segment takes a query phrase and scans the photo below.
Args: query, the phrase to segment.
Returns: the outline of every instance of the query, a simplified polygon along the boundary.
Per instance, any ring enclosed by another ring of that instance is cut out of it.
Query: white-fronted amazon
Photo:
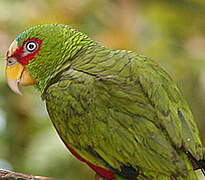
[[[176,85],[167,73],[152,60],[134,52],[123,50],[114,50],[103,46],[92,40],[86,35],[66,25],[52,24],[34,26],[20,34],[11,45],[7,53],[7,60],[6,75],[8,84],[13,91],[20,94],[19,87],[35,84],[46,104],[49,115],[59,135],[71,153],[94,170],[97,174],[96,179],[137,180],[153,179],[158,180],[197,180],[194,170],[194,166],[202,169],[205,168],[202,146],[196,124],[188,105]]]

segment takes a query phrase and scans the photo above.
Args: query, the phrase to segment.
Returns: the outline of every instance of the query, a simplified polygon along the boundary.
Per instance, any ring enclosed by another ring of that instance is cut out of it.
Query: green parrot
[[[31,28],[25,31],[16,38],[8,49],[7,56],[6,76],[8,84],[13,91],[20,94],[19,86],[35,85],[46,104],[48,113],[53,124],[62,140],[72,154],[96,172],[95,180],[196,180],[197,176],[194,169],[205,169],[205,164],[202,146],[196,124],[187,103],[176,85],[167,73],[151,59],[131,51],[110,49],[97,43],[84,34],[66,25],[58,24],[43,24]]]

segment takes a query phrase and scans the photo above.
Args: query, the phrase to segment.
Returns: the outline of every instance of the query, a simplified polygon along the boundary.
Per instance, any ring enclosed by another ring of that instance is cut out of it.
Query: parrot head
[[[70,62],[72,62],[72,59],[84,46],[92,44],[92,40],[89,39],[88,36],[66,25],[58,24],[44,24],[42,25],[38,25],[29,29],[25,31],[21,34],[13,41],[8,50],[6,56],[7,61],[6,70],[6,75],[7,81],[9,86],[15,93],[20,94],[19,86],[27,86],[36,84],[38,88],[42,91],[45,89],[46,85],[51,78],[56,74],[57,74],[62,67],[66,63],[68,67]]]
[[[6,75],[8,84],[11,89],[18,94],[22,94],[19,90],[18,86],[25,86],[32,85],[36,83],[36,79],[34,79],[26,69],[26,67],[29,63],[30,60],[35,59],[35,57],[39,52],[41,48],[42,42],[42,40],[37,38],[29,38],[20,42],[18,38],[13,41],[8,50],[6,56],[7,61],[6,70]]]

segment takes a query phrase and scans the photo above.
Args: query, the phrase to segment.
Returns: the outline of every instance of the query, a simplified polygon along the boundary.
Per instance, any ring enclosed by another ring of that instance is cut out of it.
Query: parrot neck
[[[67,41],[66,41],[64,46],[58,48],[58,52],[55,51],[51,52],[41,52],[40,56],[35,59],[35,60],[30,62],[27,66],[27,68],[30,72],[33,78],[37,79],[37,84],[35,85],[38,90],[42,93],[43,93],[48,86],[58,79],[58,76],[63,72],[70,67],[77,57],[81,54],[86,51],[86,49],[92,46],[96,46],[98,44],[92,40],[86,35],[85,35],[80,32],[75,32],[74,36],[72,37],[67,37]],[[78,40],[76,40],[72,41],[74,37]],[[44,56],[46,57],[41,57]]]

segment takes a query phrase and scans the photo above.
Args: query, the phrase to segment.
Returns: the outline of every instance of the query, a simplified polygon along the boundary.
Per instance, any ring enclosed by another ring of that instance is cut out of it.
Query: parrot
[[[188,104],[177,86],[168,73],[153,60],[145,56],[132,51],[124,50],[117,50],[106,47],[95,41],[85,34],[68,25],[60,24],[40,24],[29,28],[15,38],[8,49],[6,56],[6,80],[11,90],[18,94],[22,95],[20,87],[33,85],[38,91],[46,105],[49,116],[57,132],[70,153],[83,163],[90,167],[96,173],[94,180],[198,180],[195,169],[205,170],[204,153],[197,126]]]

